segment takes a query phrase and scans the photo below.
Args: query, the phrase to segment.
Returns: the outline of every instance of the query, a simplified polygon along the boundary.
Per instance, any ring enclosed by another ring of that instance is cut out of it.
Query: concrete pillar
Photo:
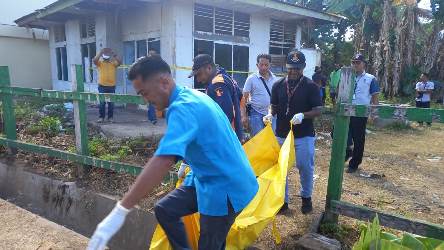
[[[81,41],[80,28],[80,24],[78,20],[70,20],[65,23],[66,43],[67,55],[68,69],[70,68],[70,65],[77,64],[82,64],[81,53]],[[68,70],[68,81],[71,81],[71,72]]]
[[[295,41],[295,48],[299,50],[300,50],[302,46],[301,42],[302,38],[302,28],[299,24],[297,27]]]
[[[178,84],[185,86],[192,87],[193,81],[187,77],[189,75],[190,71],[175,68],[178,67],[192,67],[193,51],[193,4],[191,4],[187,1],[177,1],[169,0],[163,2],[161,11],[162,15],[161,20],[162,20],[161,31],[161,54],[164,59],[172,68],[172,74]]]
[[[50,57],[51,75],[52,89],[56,89],[57,87],[58,78],[57,75],[57,70],[56,51],[55,52],[56,47],[55,44],[54,29],[55,28],[51,27],[47,30],[49,30],[49,53]]]
[[[113,51],[117,53],[120,58],[122,58],[123,49],[123,45],[121,39],[120,25],[118,17],[111,13],[104,14],[100,14],[96,16],[96,49],[98,53],[102,49],[107,47],[113,49]]]
[[[266,53],[267,54],[269,53],[270,33],[270,18],[266,17],[262,15],[251,15],[250,22],[250,34],[249,57],[249,71],[257,71],[256,63],[257,65],[257,55]]]

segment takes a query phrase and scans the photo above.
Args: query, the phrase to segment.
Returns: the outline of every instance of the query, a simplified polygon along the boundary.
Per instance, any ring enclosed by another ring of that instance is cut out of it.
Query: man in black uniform
[[[296,165],[300,174],[302,204],[301,211],[305,214],[312,211],[312,204],[311,199],[313,187],[314,164],[315,150],[315,133],[313,123],[313,119],[321,115],[322,102],[318,85],[302,74],[306,65],[305,55],[299,51],[293,51],[288,54],[286,66],[288,70],[288,76],[275,83],[272,89],[271,104],[271,113],[264,117],[264,122],[270,122],[273,115],[277,114],[276,134],[279,142],[283,143],[290,130],[290,124],[293,124],[293,130],[295,139]],[[288,209],[288,181],[287,181],[285,201],[281,211]]]

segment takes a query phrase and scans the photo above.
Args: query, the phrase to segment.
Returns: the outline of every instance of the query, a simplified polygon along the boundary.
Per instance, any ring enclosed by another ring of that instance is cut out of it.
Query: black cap
[[[210,55],[206,54],[198,54],[193,60],[193,65],[191,75],[190,73],[189,78],[193,77],[201,67],[205,66],[209,64],[213,64],[214,63],[212,58]]]
[[[366,61],[363,55],[359,53],[357,54],[353,57],[352,61],[360,61],[366,63]]]
[[[301,52],[297,50],[294,50],[290,52],[287,57],[286,67],[288,68],[292,68],[301,69],[305,68],[306,64],[306,60],[305,55]]]

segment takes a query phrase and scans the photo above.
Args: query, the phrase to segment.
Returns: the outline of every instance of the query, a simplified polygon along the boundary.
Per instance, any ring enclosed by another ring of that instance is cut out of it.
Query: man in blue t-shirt
[[[120,229],[130,209],[154,189],[177,161],[184,160],[189,164],[194,174],[194,185],[190,186],[184,185],[171,192],[157,203],[154,209],[157,220],[165,232],[173,249],[190,249],[181,217],[200,212],[200,228],[199,249],[224,249],[226,237],[236,217],[250,202],[258,192],[258,184],[251,166],[243,149],[226,116],[218,104],[206,95],[195,90],[177,86],[171,74],[170,66],[158,56],[150,56],[140,59],[132,65],[129,71],[129,79],[133,81],[134,88],[146,101],[155,104],[158,110],[168,109],[166,116],[167,124],[167,129],[154,156],[147,164],[130,190],[116,206],[112,212],[99,224],[89,244],[88,249],[103,249],[110,238]]]

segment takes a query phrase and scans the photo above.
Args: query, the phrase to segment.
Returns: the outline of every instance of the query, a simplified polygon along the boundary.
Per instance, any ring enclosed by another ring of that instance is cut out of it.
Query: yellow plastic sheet
[[[259,186],[258,192],[254,198],[236,219],[227,237],[227,249],[231,250],[238,249],[244,249],[253,243],[268,224],[274,222],[275,216],[284,202],[286,176],[290,166],[293,166],[295,162],[294,141],[293,133],[290,132],[281,148],[278,143],[272,130],[271,125],[268,126],[248,142],[244,145],[244,149],[256,175]],[[199,215],[196,213],[183,219],[192,249],[197,249],[199,234]],[[150,249],[153,250],[167,250],[172,249],[162,228],[158,225],[152,239]],[[273,234],[276,240],[276,243],[280,243],[280,236],[276,229],[275,225],[273,225]],[[177,185],[181,185],[180,180]]]

